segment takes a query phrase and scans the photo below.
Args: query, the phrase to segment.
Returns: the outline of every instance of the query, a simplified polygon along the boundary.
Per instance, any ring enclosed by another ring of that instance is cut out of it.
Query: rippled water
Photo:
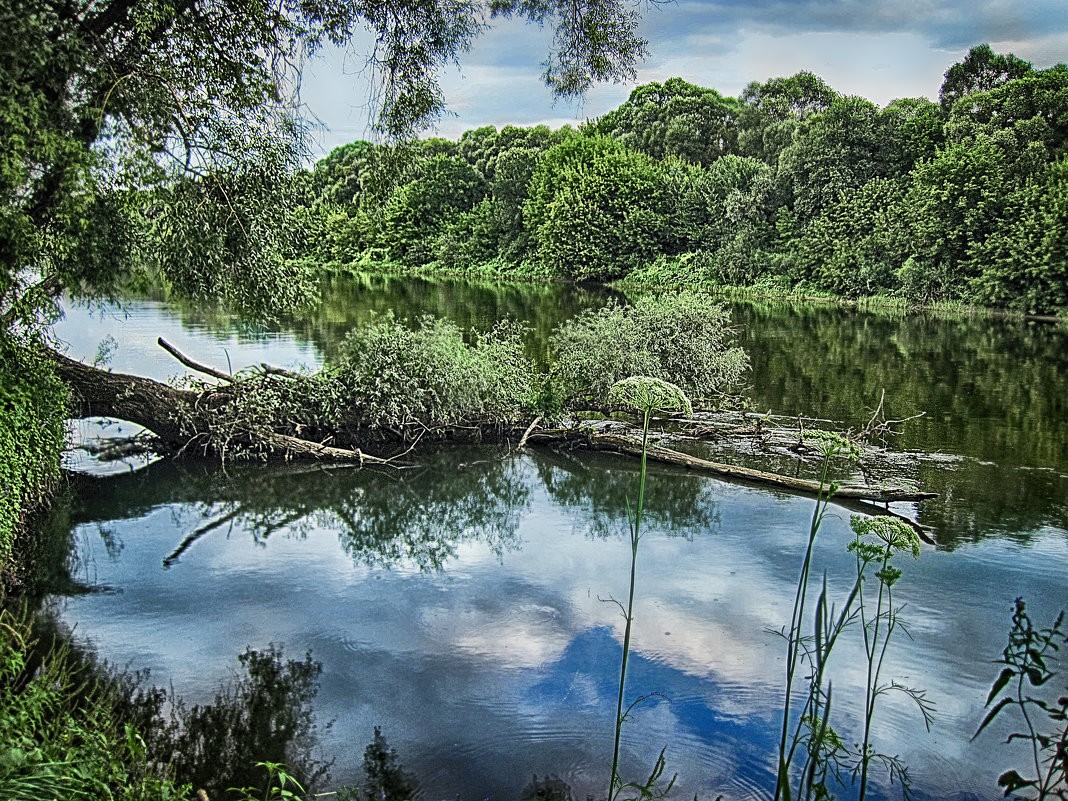
[[[426,798],[517,799],[533,775],[558,774],[579,798],[605,795],[623,619],[610,598],[624,598],[630,561],[621,498],[638,480],[631,463],[607,457],[451,449],[426,455],[412,471],[328,470],[305,466],[212,469],[158,462],[138,472],[83,480],[70,514],[76,579],[101,591],[53,599],[63,619],[114,663],[144,669],[191,700],[204,700],[234,671],[238,652],[280,642],[294,658],[309,649],[324,666],[316,709],[320,722],[335,721],[319,742],[337,783],[356,780],[375,724],[422,783]],[[898,446],[939,449],[962,456],[919,476],[944,495],[920,507],[894,506],[930,526],[938,547],[926,547],[896,587],[912,637],[898,637],[885,675],[926,690],[937,709],[931,734],[905,698],[890,696],[877,712],[877,747],[907,762],[919,797],[998,798],[997,774],[1023,764],[1019,750],[1002,748],[995,730],[972,742],[1017,595],[1025,595],[1040,622],[1068,604],[1066,337],[1063,328],[997,321],[904,319],[837,310],[746,305],[734,309],[753,362],[752,391],[757,407],[853,420],[882,386],[895,414],[930,413]],[[639,777],[664,746],[679,798],[764,798],[770,792],[781,705],[783,643],[771,632],[786,625],[813,501],[654,468],[647,500],[652,524],[641,548],[628,695],[653,694],[624,729],[624,777]],[[90,357],[107,331],[119,341],[112,368],[159,376],[178,371],[153,350],[157,334],[211,364],[316,362],[330,339],[365,312],[355,299],[366,295],[379,307],[466,314],[463,323],[480,325],[497,314],[564,316],[604,298],[570,295],[562,288],[519,293],[506,303],[449,285],[366,283],[333,288],[326,318],[274,333],[234,331],[225,317],[196,318],[159,302],[133,302],[123,319],[72,313],[60,331],[78,355]],[[834,595],[842,598],[850,579],[848,513],[840,509],[825,525],[816,553]],[[842,734],[851,738],[863,681],[856,642],[841,648],[833,681]]]

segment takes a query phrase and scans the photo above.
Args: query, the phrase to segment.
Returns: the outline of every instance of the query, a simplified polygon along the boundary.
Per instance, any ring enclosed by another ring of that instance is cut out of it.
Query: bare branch
[[[202,364],[198,363],[187,357],[167,342],[162,337],[158,337],[157,343],[177,360],[185,366],[193,370],[210,376],[229,383],[233,383],[234,379],[233,377]]]

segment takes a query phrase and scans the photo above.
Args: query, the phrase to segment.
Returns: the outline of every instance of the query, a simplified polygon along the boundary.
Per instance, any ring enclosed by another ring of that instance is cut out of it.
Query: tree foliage
[[[643,152],[656,159],[672,156],[707,166],[719,158],[737,151],[737,120],[740,104],[736,99],[724,97],[714,90],[695,86],[679,78],[671,78],[663,84],[653,83],[637,87],[623,105],[598,119],[592,126],[596,132],[619,139],[632,149]]]
[[[1068,151],[1068,66],[1037,70],[1013,56],[997,56],[981,45],[948,71],[942,105],[923,98],[901,98],[882,108],[860,97],[842,96],[811,72],[750,84],[736,100],[676,78],[635,88],[624,104],[577,131],[486,127],[466,132],[458,142],[430,139],[398,152],[373,145],[354,158],[344,149],[317,166],[311,180],[325,209],[330,199],[343,197],[346,205],[332,205],[319,242],[328,243],[332,259],[374,261],[376,253],[430,270],[591,280],[627,279],[631,284],[709,284],[823,292],[851,297],[890,295],[915,301],[989,304],[1036,313],[1062,311],[1067,291],[1059,255],[1059,161]],[[450,191],[481,182],[470,203],[445,202],[440,188],[419,183],[433,161],[447,158],[471,168]],[[374,162],[390,160],[397,165],[393,202],[376,188]],[[406,208],[444,209],[399,228],[397,217],[385,224],[403,196]]]
[[[628,150],[621,143],[602,137],[577,137],[562,142],[544,154],[530,180],[528,200],[524,208],[524,223],[532,235],[535,258],[545,265],[552,265],[567,277],[578,279],[608,279],[622,276],[629,270],[656,254],[664,226],[664,187],[654,162],[643,154]]]
[[[362,28],[371,31],[377,129],[389,137],[407,138],[441,113],[444,101],[436,79],[437,70],[465,52],[494,16],[519,16],[557,29],[545,79],[559,96],[580,95],[593,81],[632,76],[646,45],[636,34],[637,14],[616,0],[591,0],[582,3],[455,0],[424,2],[289,0],[268,4],[246,0],[117,0],[104,4],[86,0],[11,1],[0,8],[0,50],[5,54],[0,115],[0,138],[6,143],[0,158],[0,308],[11,309],[21,298],[17,276],[28,269],[50,278],[48,289],[107,290],[134,272],[148,272],[195,296],[211,294],[265,314],[306,299],[301,272],[288,264],[301,244],[295,207],[301,193],[288,182],[306,155],[298,92],[303,61],[326,44],[344,45]],[[327,204],[346,205],[356,194],[351,186],[326,199]],[[358,147],[337,161],[357,160],[365,149]]]
[[[1032,69],[1031,64],[1011,54],[996,54],[988,44],[981,44],[972,48],[964,59],[947,70],[939,94],[939,99],[942,107],[947,109],[953,106],[959,99],[978,92],[985,92],[1027,75]]]

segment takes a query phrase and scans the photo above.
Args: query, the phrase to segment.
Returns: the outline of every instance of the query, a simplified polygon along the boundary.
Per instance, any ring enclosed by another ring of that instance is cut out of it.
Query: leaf
[[[1046,666],[1042,656],[1040,652],[1034,648],[1030,648],[1027,652],[1029,657],[1036,665],[1044,670]]]
[[[991,710],[986,716],[972,738],[973,741],[1000,712],[1007,705],[1014,703],[1012,698],[1007,697],[1000,700]]]
[[[1051,678],[1053,674],[1045,673],[1037,668],[1031,667],[1026,669],[1029,682],[1032,686],[1040,686],[1047,682]]]
[[[1036,785],[1036,781],[1032,780],[1024,780],[1014,769],[1002,774],[998,779],[998,786],[1006,787],[1004,795],[1006,796],[1022,788]]]
[[[989,706],[995,697],[1007,684],[1015,676],[1015,671],[1011,668],[1004,668],[992,686],[986,702],[984,706]]]

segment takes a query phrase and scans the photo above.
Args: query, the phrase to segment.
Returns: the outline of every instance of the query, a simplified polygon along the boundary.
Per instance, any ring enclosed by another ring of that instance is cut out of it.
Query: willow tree
[[[250,308],[297,303],[303,298],[301,276],[285,265],[293,237],[286,180],[307,156],[299,95],[302,64],[324,46],[349,44],[358,33],[369,30],[374,44],[369,54],[378,132],[388,138],[409,138],[441,114],[445,101],[436,78],[439,68],[457,59],[496,18],[517,16],[556,28],[543,79],[558,97],[581,95],[594,81],[632,77],[647,44],[636,34],[637,15],[619,0],[285,0],[9,0],[0,9],[0,79],[5,87],[0,103],[0,307],[5,325],[30,318],[40,299],[66,289],[106,290],[132,269],[151,268],[188,295],[221,297]]]

